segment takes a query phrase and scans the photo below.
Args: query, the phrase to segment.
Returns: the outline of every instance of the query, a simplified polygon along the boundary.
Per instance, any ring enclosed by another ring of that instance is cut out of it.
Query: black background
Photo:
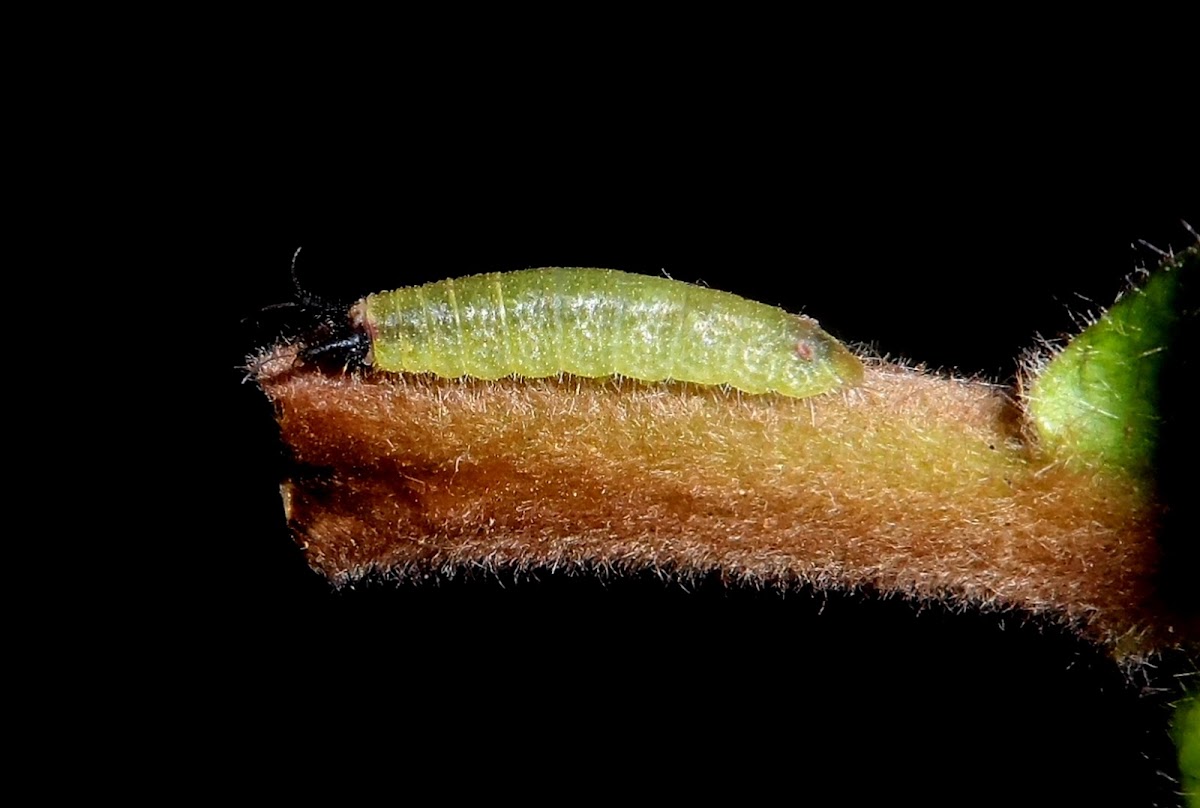
[[[289,262],[300,246],[299,280],[315,295],[348,301],[370,291],[472,273],[550,265],[610,267],[696,281],[812,315],[837,337],[950,372],[1011,383],[1021,351],[1074,327],[1071,316],[1109,304],[1134,266],[1156,260],[1135,239],[1166,247],[1188,244],[1181,216],[1200,226],[1193,168],[1105,164],[1101,148],[1078,154],[1075,142],[1003,125],[980,113],[962,126],[907,126],[881,115],[827,128],[825,121],[764,127],[729,140],[576,116],[494,120],[483,109],[464,126],[413,135],[408,127],[373,132],[369,151],[356,155],[344,136],[329,152],[272,154],[275,140],[247,145],[271,167],[230,176],[227,203],[212,213],[200,283],[222,335],[215,382],[228,395],[218,494],[222,528],[188,543],[189,563],[203,572],[202,608],[213,639],[213,685],[274,727],[323,728],[353,744],[364,730],[408,761],[437,756],[514,781],[561,784],[575,792],[645,771],[657,788],[738,793],[830,791],[885,801],[908,793],[962,804],[1014,800],[1027,804],[1145,804],[1170,792],[1162,691],[1172,688],[1178,660],[1128,679],[1100,654],[1044,621],[857,594],[733,592],[707,580],[687,587],[646,576],[603,581],[541,574],[498,580],[487,575],[419,584],[374,583],[338,591],[307,570],[284,525],[277,489],[285,463],[268,404],[237,367],[278,325],[259,309],[291,298]]]

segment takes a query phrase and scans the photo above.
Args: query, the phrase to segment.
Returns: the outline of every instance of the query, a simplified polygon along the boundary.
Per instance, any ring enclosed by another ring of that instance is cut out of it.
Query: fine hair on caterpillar
[[[320,322],[301,343],[298,360],[329,370],[362,365],[378,371],[496,379],[507,376],[538,378],[567,373],[584,377],[623,376],[643,381],[669,380],[729,386],[750,394],[774,393],[803,398],[858,384],[864,374],[861,360],[809,318],[729,293],[666,278],[593,268],[540,268],[451,279],[369,295],[333,316],[305,292],[296,307],[323,312]]]

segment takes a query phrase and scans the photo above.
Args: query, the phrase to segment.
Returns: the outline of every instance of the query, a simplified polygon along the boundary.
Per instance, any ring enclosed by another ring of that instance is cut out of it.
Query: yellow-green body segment
[[[664,278],[591,268],[545,268],[470,276],[371,295],[356,303],[350,315],[354,324],[368,333],[372,347],[367,362],[379,370],[494,379],[506,376],[544,377],[567,373],[585,377],[620,375],[644,381],[673,380],[733,387],[752,394],[772,392],[803,398],[861,382],[862,361],[810,319],[728,293]]]

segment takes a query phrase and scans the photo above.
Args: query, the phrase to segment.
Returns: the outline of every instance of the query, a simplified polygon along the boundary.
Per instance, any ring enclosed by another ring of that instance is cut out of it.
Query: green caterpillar
[[[810,319],[727,293],[668,279],[604,269],[545,268],[471,276],[369,295],[350,308],[350,326],[355,336],[306,350],[301,357],[310,358],[331,349],[348,351],[363,363],[380,370],[495,379],[511,375],[538,378],[567,373],[585,377],[619,375],[645,381],[673,380],[731,387],[753,394],[772,392],[803,398],[861,382],[862,361]]]

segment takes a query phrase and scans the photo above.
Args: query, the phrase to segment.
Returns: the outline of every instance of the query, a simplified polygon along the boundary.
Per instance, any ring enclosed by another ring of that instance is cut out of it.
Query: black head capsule
[[[292,259],[291,276],[295,300],[266,307],[263,312],[286,312],[286,319],[282,321],[275,335],[299,346],[294,357],[297,363],[318,368],[326,372],[337,372],[369,363],[371,354],[371,339],[364,324],[354,315],[357,305],[352,310],[347,304],[329,301],[307,290],[300,282],[295,266],[300,252],[298,248]]]
[[[301,347],[297,355],[298,360],[327,372],[337,372],[367,364],[371,347],[371,340],[366,331],[344,315],[340,318],[325,318],[300,339]]]

